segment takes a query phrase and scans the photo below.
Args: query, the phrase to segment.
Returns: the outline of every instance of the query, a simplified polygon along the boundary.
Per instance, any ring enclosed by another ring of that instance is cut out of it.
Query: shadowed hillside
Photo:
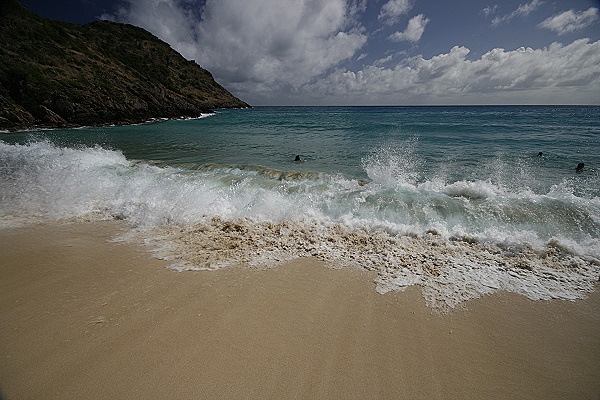
[[[86,125],[121,124],[140,122],[155,118],[194,117],[215,108],[238,108],[249,106],[232,95],[215,81],[210,73],[192,61],[187,60],[165,43],[143,29],[126,24],[98,21],[83,25],[70,24],[46,19],[33,14],[15,0],[0,0],[0,130],[14,130],[32,127],[65,127]]]

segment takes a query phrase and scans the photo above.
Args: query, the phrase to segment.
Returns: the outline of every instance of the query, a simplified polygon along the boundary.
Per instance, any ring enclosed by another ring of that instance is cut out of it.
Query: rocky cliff
[[[232,108],[249,107],[246,103],[233,96],[213,79],[212,75],[193,61],[188,61],[167,44],[141,28],[107,21],[97,21],[83,25],[72,24],[49,20],[33,14],[15,0],[0,0],[0,130],[15,130],[33,127],[64,127],[142,122],[154,118],[194,117],[216,108]]]

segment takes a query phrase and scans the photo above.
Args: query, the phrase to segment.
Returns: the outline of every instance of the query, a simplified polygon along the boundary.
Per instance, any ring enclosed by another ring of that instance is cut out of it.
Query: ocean
[[[333,267],[352,267],[376,271],[376,290],[382,293],[418,285],[429,307],[450,309],[467,300],[503,290],[518,293],[534,300],[583,298],[600,279],[600,106],[457,106],[453,107],[257,107],[250,109],[220,110],[197,119],[160,121],[132,126],[93,127],[65,130],[38,130],[0,135],[0,230],[43,222],[123,220],[129,230],[116,239],[143,243],[157,257],[167,259],[176,271],[215,269],[236,265],[271,267],[299,257],[313,256]],[[586,164],[583,171],[574,170],[580,162]]]

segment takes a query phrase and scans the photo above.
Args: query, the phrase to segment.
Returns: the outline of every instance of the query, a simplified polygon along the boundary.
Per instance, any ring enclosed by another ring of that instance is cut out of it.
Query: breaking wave
[[[426,176],[418,158],[412,156],[410,145],[401,151],[382,147],[363,159],[362,167],[368,179],[353,179],[340,174],[275,169],[254,165],[231,165],[209,164],[161,166],[142,161],[130,161],[120,152],[99,147],[62,148],[44,140],[27,144],[0,144],[0,226],[5,228],[36,222],[81,219],[123,219],[132,227],[128,239],[141,241],[150,246],[158,257],[171,260],[175,270],[213,269],[235,264],[272,265],[300,257],[317,257],[332,266],[350,265],[377,272],[377,291],[384,292],[419,285],[428,304],[436,308],[454,307],[461,302],[500,290],[516,292],[533,299],[575,299],[592,290],[600,275],[600,198],[576,195],[571,181],[566,179],[542,193],[531,190],[526,184],[506,186],[492,180],[462,179],[448,181],[442,174]]]

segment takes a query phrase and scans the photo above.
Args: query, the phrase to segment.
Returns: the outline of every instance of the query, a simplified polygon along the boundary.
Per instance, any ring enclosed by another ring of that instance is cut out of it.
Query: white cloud
[[[495,17],[492,21],[492,26],[497,26],[501,24],[509,21],[516,17],[522,17],[524,18],[541,6],[544,2],[540,0],[532,0],[530,3],[520,4],[518,8],[512,12],[503,16],[499,17]]]
[[[489,6],[485,7],[482,11],[484,15],[486,18],[492,14],[494,14],[498,8],[498,5],[493,5],[495,6]]]
[[[539,24],[538,27],[548,29],[562,35],[580,30],[588,26],[598,19],[598,8],[591,7],[588,10],[579,12],[572,10],[567,11],[548,18]]]
[[[394,55],[392,54],[386,57],[375,60],[372,65],[378,66],[387,64],[389,62],[394,58]]]
[[[114,14],[104,14],[99,18],[120,22],[128,23],[142,27],[168,43],[175,48],[186,57],[194,53],[195,32],[197,23],[196,18],[189,7],[193,2],[193,0],[129,0],[127,4],[123,6]]]
[[[211,70],[219,71],[227,80],[252,81],[270,84],[288,84],[295,86],[306,82],[342,61],[351,58],[362,46],[366,41],[366,35],[357,27],[347,26],[346,3],[342,0],[281,0],[274,8],[270,0],[209,0],[206,5],[203,22],[199,29],[202,42],[198,57]]]
[[[411,9],[413,5],[411,0],[390,0],[383,5],[378,16],[378,19],[388,25],[392,25],[398,22],[400,16],[407,13]]]
[[[363,13],[367,10],[368,0],[350,0],[348,5],[349,9],[349,13],[352,15],[355,15]]]
[[[386,58],[373,52],[373,47],[361,51],[369,36],[359,22],[367,4],[365,0],[208,0],[202,9],[194,8],[195,0],[128,0],[128,5],[109,17],[114,20],[131,23],[147,29],[170,44],[187,58],[197,60],[215,76],[218,81],[239,97],[253,104],[440,104],[470,103],[565,103],[600,104],[600,43],[582,39],[566,45],[556,43],[541,49],[522,48],[515,50],[493,49],[476,60],[468,59],[469,49],[457,45],[448,52],[430,58],[418,57],[406,58],[406,53],[385,53]],[[405,31],[394,35],[397,40],[419,41],[429,20],[421,14],[410,20]],[[342,69],[345,61],[364,61],[367,51],[378,60],[358,70]],[[533,0],[507,15],[524,15],[542,3],[538,0]],[[580,13],[574,18],[561,17],[571,22],[548,22],[546,26],[561,26],[566,29],[577,21],[587,21]]]
[[[425,29],[425,26],[431,21],[427,18],[425,18],[423,14],[420,14],[410,19],[407,28],[402,32],[396,32],[389,36],[390,40],[398,42],[403,41],[407,41],[415,43],[419,41]]]
[[[371,65],[357,72],[339,70],[315,84],[306,86],[304,90],[340,102],[368,104],[404,104],[435,103],[439,104],[500,102],[515,103],[534,103],[543,104],[549,102],[600,104],[600,41],[590,43],[588,39],[580,39],[566,46],[558,43],[542,49],[521,48],[511,51],[498,48],[491,50],[475,61],[466,59],[471,50],[456,45],[450,52],[427,59],[417,57],[405,60],[392,68]]]
[[[367,35],[357,21],[357,14],[366,8],[365,0],[277,0],[207,0],[201,18],[189,11],[190,0],[128,0],[128,6],[120,10],[113,18],[119,21],[131,23],[149,30],[170,44],[187,58],[197,60],[217,77],[221,83],[242,97],[245,93],[272,92],[283,87],[295,88],[310,81],[341,62],[354,56],[367,40]]]

